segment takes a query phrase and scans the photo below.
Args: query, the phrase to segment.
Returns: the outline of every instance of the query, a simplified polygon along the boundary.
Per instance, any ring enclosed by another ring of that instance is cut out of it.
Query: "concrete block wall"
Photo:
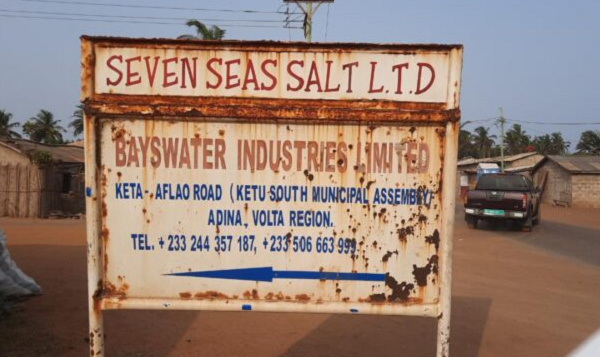
[[[534,184],[540,181],[544,174],[544,172],[548,172],[548,176],[546,186],[542,198],[542,202],[550,204],[554,203],[554,200],[566,201],[570,206],[572,203],[572,195],[571,174],[557,164],[550,160],[548,160],[535,172],[533,180]]]
[[[572,183],[572,205],[575,207],[583,207],[600,208],[600,174],[573,174],[571,179]]]

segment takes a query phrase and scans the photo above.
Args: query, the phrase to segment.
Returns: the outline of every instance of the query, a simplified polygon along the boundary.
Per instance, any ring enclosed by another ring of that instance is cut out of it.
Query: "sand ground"
[[[543,206],[543,223],[530,233],[483,225],[477,230],[467,230],[461,214],[457,212],[454,246],[451,356],[564,356],[600,327],[600,210],[558,208]],[[109,311],[105,313],[106,356],[435,356],[436,319],[413,317],[309,314],[172,311]],[[20,267],[43,287],[45,295],[17,305],[12,314],[0,320],[0,356],[84,356],[88,354],[88,345],[85,223],[78,220],[30,220],[1,218],[0,224],[7,234],[10,252]]]

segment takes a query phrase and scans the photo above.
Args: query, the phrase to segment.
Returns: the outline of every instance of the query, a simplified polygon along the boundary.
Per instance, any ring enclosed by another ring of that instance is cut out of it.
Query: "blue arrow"
[[[342,280],[351,281],[385,281],[386,274],[366,273],[353,273],[314,271],[281,271],[275,270],[271,267],[261,267],[257,268],[248,268],[224,270],[186,272],[166,274],[168,276],[179,276],[205,278],[241,280],[254,281],[271,282],[275,279],[296,279],[319,280],[334,280],[338,281]]]

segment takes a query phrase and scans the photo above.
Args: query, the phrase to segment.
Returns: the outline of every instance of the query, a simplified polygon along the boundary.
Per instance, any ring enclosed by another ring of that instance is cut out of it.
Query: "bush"
[[[32,163],[36,164],[37,166],[41,166],[43,165],[52,163],[52,153],[47,151],[41,150],[34,150],[30,152],[29,151],[28,155]]]

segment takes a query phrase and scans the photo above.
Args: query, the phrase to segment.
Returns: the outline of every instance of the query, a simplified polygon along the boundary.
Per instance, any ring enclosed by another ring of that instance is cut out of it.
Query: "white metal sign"
[[[415,102],[447,102],[451,59],[446,52],[385,54],[362,50],[343,53],[336,53],[312,51],[247,51],[215,49],[210,51],[189,49],[185,51],[174,48],[109,47],[97,52],[95,67],[96,76],[95,93],[141,95],[217,96],[272,98],[326,99],[363,99],[399,100]]]
[[[461,46],[315,45],[229,42],[225,43],[83,38],[82,96],[86,104],[86,163],[88,210],[90,320],[93,354],[102,348],[102,310],[123,308],[236,310],[241,311],[293,311],[412,315],[439,317],[438,354],[447,354],[450,298],[450,259],[456,167],[456,152]]]

